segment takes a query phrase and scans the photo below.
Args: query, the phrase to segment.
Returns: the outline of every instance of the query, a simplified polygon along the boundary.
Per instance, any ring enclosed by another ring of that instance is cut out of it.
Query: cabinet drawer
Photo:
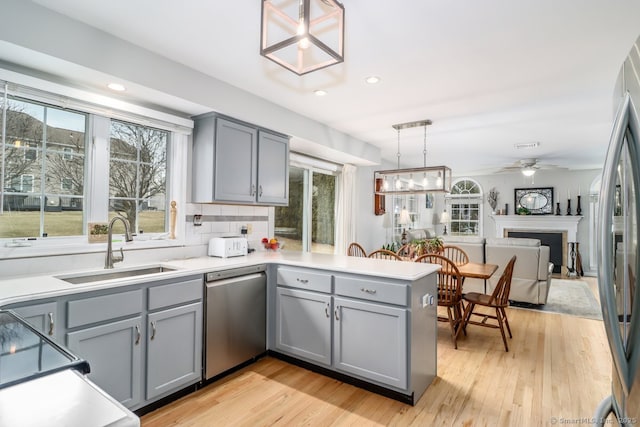
[[[68,302],[67,309],[67,327],[70,328],[122,317],[138,314],[142,311],[142,289],[82,299]]]
[[[202,299],[203,289],[202,279],[194,279],[170,284],[150,287],[148,290],[148,309],[152,310],[160,308]]]
[[[320,273],[308,270],[302,269],[279,267],[277,274],[277,284],[283,286],[293,287],[308,290],[312,290],[327,293],[331,293],[331,275],[326,273]]]
[[[394,283],[368,279],[344,276],[335,276],[335,294],[345,296],[374,301],[404,306],[408,305],[409,301],[410,290],[408,285]]]

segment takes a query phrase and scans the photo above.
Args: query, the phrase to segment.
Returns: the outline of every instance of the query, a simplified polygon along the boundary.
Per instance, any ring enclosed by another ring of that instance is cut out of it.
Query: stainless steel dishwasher
[[[252,359],[266,352],[266,265],[244,267],[207,273],[205,277],[206,284],[205,329],[205,379],[209,379]]]

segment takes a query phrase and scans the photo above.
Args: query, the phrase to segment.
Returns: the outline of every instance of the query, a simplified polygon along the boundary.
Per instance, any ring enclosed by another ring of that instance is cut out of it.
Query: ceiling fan
[[[553,169],[558,168],[557,166],[548,164],[542,164],[538,163],[538,159],[534,158],[529,158],[527,159],[522,159],[518,161],[511,165],[501,168],[497,173],[506,172],[521,171],[522,175],[529,177],[534,175],[537,170],[542,169]]]

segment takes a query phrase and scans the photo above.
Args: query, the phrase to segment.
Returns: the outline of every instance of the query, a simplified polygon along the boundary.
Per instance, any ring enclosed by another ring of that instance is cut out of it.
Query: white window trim
[[[451,217],[452,208],[451,204],[464,203],[461,201],[468,200],[478,203],[478,232],[475,236],[484,236],[484,191],[481,185],[474,178],[463,177],[454,180],[452,183],[452,189],[458,182],[467,181],[473,182],[480,192],[477,194],[471,194],[467,195],[463,194],[456,194],[448,193],[445,197],[445,205]],[[451,218],[447,226],[451,235]],[[455,234],[455,236],[464,236],[464,234]]]

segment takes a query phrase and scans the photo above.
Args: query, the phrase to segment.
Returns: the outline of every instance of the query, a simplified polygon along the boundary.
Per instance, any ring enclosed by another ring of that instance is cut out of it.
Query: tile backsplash
[[[185,211],[185,246],[206,245],[211,237],[240,235],[242,226],[247,227],[248,231],[247,237],[250,248],[256,248],[263,237],[270,237],[273,233],[273,225],[274,207],[252,206],[187,203]],[[194,215],[201,215],[201,225],[194,225]]]

